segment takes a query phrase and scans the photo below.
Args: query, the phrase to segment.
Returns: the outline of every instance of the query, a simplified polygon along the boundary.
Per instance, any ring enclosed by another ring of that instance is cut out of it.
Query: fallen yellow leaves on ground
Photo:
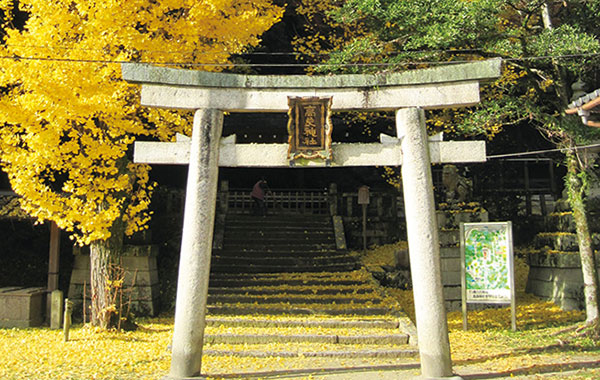
[[[139,330],[134,332],[102,332],[86,326],[75,326],[70,333],[71,341],[64,343],[62,331],[43,328],[17,329],[0,329],[0,380],[36,379],[41,380],[133,380],[158,379],[167,374],[170,363],[170,353],[167,348],[171,341],[173,322],[172,316],[141,320]],[[447,313],[453,361],[456,368],[468,365],[491,373],[506,372],[509,377],[511,373],[535,372],[538,365],[560,365],[571,358],[582,360],[597,360],[600,346],[589,339],[575,336],[573,332],[561,332],[566,326],[573,326],[585,319],[581,311],[563,311],[551,302],[543,301],[523,292],[527,266],[522,262],[516,262],[517,293],[517,332],[510,331],[510,311],[509,307],[470,310],[468,315],[469,331],[462,331],[462,316],[460,312]],[[266,373],[274,371],[312,370],[316,373],[325,368],[352,368],[368,366],[373,368],[397,365],[401,363],[416,363],[417,358],[372,358],[352,359],[348,358],[272,357],[263,358],[205,355],[203,359],[203,373],[215,378],[253,373]],[[230,352],[260,350],[274,352],[295,349],[293,343],[271,343],[263,344],[230,345],[221,343],[207,344],[205,348]],[[385,304],[399,303],[414,321],[413,291],[378,289],[387,293]],[[243,333],[286,332],[284,326],[263,328],[242,328]],[[311,351],[332,349],[332,344],[310,343],[301,348]],[[262,319],[297,320],[297,316],[263,316]],[[210,326],[206,333],[225,333],[227,327]],[[220,316],[221,320],[236,319],[253,319],[253,316]],[[595,376],[600,374],[599,369],[588,369],[583,375]],[[329,333],[329,329],[310,329],[306,332],[321,334]],[[327,318],[323,316],[302,316],[303,319],[319,321]],[[368,274],[364,271],[355,271],[351,277],[363,278]],[[290,279],[309,279],[310,275],[289,275]],[[353,320],[353,315],[336,317],[340,320]],[[348,349],[361,349],[360,345],[349,345]],[[561,375],[553,379],[572,378]]]
[[[65,379],[131,379],[156,378],[168,370],[170,354],[165,350],[170,341],[172,324],[166,325],[160,320],[134,332],[101,332],[89,327],[78,326],[70,330],[70,341],[64,343],[62,331],[43,328],[17,329],[0,329],[0,378],[5,380],[20,379],[58,380]]]

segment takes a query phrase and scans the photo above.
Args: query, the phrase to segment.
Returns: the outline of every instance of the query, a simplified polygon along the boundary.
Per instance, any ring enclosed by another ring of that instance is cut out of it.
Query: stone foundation
[[[537,252],[528,254],[528,260],[530,268],[526,289],[526,292],[547,300],[551,300],[564,310],[584,309],[585,305],[583,289],[583,283],[580,258],[578,252],[549,253],[545,252]],[[596,263],[599,262],[600,257],[596,254]]]

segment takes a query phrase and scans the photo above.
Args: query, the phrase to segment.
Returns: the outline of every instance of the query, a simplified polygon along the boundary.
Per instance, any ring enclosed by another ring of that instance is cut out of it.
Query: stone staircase
[[[255,217],[244,215],[231,215],[226,218],[223,248],[214,252],[212,260],[204,354],[211,355],[262,357],[395,357],[414,356],[416,352],[414,327],[393,299],[386,297],[367,271],[360,268],[355,258],[344,251],[336,250],[335,238],[330,216],[298,215]]]
[[[211,269],[212,274],[223,273],[227,274],[236,273],[267,273],[329,271],[346,271],[358,269],[357,262],[344,251],[337,251],[331,218],[324,215],[276,215],[264,217],[258,217],[234,214],[226,217],[223,248],[213,254]]]

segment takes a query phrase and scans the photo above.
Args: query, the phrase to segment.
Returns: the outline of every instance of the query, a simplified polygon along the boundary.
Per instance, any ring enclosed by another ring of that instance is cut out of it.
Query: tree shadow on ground
[[[210,377],[227,379],[228,378],[259,378],[263,379],[272,378],[282,379],[289,378],[298,378],[298,376],[308,376],[341,375],[360,372],[385,371],[389,372],[396,371],[401,371],[416,370],[420,369],[420,364],[415,362],[396,365],[364,366],[360,366],[345,368],[336,367],[330,368],[317,368],[303,369],[281,370],[258,372],[253,372],[230,374],[208,374]]]

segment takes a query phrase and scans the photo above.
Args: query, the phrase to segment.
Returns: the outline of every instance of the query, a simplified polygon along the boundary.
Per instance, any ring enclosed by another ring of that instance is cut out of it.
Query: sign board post
[[[514,282],[514,260],[512,236],[512,222],[469,223],[460,223],[461,270],[463,330],[467,330],[467,303],[496,304],[511,304],[511,329],[516,332],[516,302]]]
[[[362,221],[363,249],[363,253],[366,253],[366,240],[367,238],[366,233],[367,211],[367,206],[370,202],[369,187],[363,184],[358,190],[358,202],[362,207]]]

